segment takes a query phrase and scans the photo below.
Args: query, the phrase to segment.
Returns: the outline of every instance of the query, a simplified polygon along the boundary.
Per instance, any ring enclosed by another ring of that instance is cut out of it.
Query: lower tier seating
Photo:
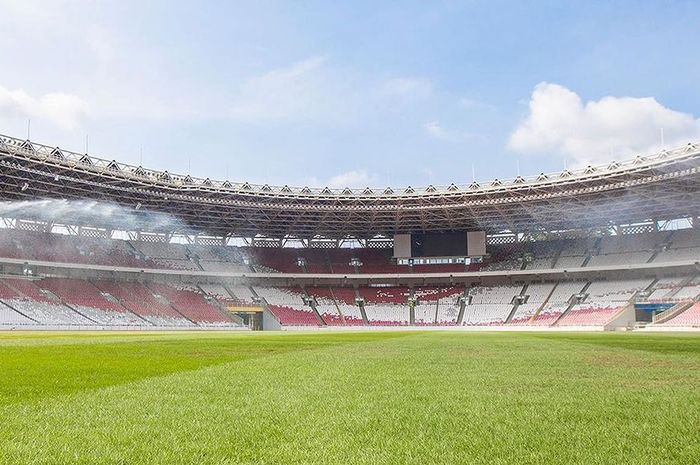
[[[663,325],[668,326],[696,327],[700,327],[700,303],[696,303],[684,311],[667,322],[663,323]]]

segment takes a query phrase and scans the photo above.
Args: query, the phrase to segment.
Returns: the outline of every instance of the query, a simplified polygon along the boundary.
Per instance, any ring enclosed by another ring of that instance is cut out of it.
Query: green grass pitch
[[[300,334],[258,333],[0,333],[0,463],[5,464],[387,464],[700,464],[700,335],[424,332],[304,333]]]

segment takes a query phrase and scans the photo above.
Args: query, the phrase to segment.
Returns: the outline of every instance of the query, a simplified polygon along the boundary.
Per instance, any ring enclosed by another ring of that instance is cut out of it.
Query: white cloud
[[[336,106],[341,103],[343,86],[328,68],[324,67],[325,59],[321,57],[313,57],[286,67],[275,69],[247,80],[241,85],[230,110],[230,115],[233,119],[247,122],[292,121],[316,120],[330,116],[335,112],[341,113],[343,109]]]
[[[514,151],[525,153],[554,153],[572,160],[578,165],[607,162],[612,159],[628,158],[635,154],[655,152],[663,148],[661,142],[661,132],[663,128],[666,148],[674,148],[700,139],[700,120],[689,114],[676,111],[663,106],[652,97],[639,98],[607,96],[595,101],[584,102],[576,93],[561,85],[543,82],[535,87],[529,103],[529,114],[511,134],[508,145]]]
[[[418,77],[406,76],[387,79],[375,79],[359,74],[354,70],[337,66],[324,57],[312,57],[290,65],[274,69],[247,79],[238,88],[231,101],[228,116],[234,120],[251,123],[290,122],[312,122],[326,125],[336,123],[365,122],[388,108],[400,106],[406,103],[415,105],[433,97],[433,86],[429,80]]]
[[[331,188],[343,188],[347,187],[352,188],[361,188],[377,184],[377,177],[369,174],[364,170],[354,170],[336,175],[330,178],[325,185]]]
[[[423,125],[424,128],[430,136],[441,141],[452,142],[457,142],[475,138],[477,137],[469,132],[448,129],[441,125],[440,121],[430,121]]]
[[[37,98],[29,94],[22,89],[10,90],[0,85],[0,116],[8,117],[35,118],[48,120],[62,129],[74,129],[87,114],[89,109],[88,104],[77,96],[65,93],[49,93]]]

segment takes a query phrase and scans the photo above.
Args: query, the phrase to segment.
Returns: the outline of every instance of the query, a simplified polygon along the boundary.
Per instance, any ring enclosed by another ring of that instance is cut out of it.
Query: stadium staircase
[[[125,241],[131,251],[134,255],[135,256],[140,258],[144,258],[145,255],[138,249],[136,247],[132,242],[131,240],[126,240],[128,241]]]
[[[654,261],[659,254],[660,253],[660,249],[658,248],[656,248],[653,252],[649,259],[645,262],[647,263],[651,263],[654,262]]]
[[[89,321],[98,324],[95,320],[87,316],[75,308],[71,306],[62,299],[52,292],[46,289],[44,289],[36,285],[31,284],[36,287],[38,291],[48,299],[52,304],[65,307]],[[14,287],[11,283],[7,282],[5,284],[10,288],[17,292],[20,295],[30,300],[32,300],[30,296],[28,296],[18,288]],[[28,318],[28,317],[17,310],[17,309],[12,308],[17,312]]]
[[[557,318],[550,326],[558,326],[558,324],[570,311],[578,302],[572,298],[569,303],[567,307]],[[581,288],[580,294],[585,294],[588,288],[591,286],[592,282],[588,281],[582,289]],[[590,253],[589,256],[590,258]]]
[[[340,309],[340,306],[338,305],[338,301],[336,297],[332,287],[329,287],[329,292],[333,301],[333,303],[337,311],[340,316],[341,322],[346,325],[345,316]],[[330,261],[328,262],[329,266],[330,266]]]
[[[691,276],[690,276],[685,279],[677,286],[670,290],[668,291],[670,292],[665,295],[664,294],[664,299],[673,299],[674,297],[682,288],[687,286],[695,280],[698,276],[699,275],[695,274]]]
[[[310,306],[320,326],[327,326],[326,322],[322,317],[317,308],[315,300],[310,297],[306,290],[305,286],[300,286],[303,294],[310,303]],[[306,273],[306,267],[302,266],[302,267]]]
[[[37,320],[31,317],[14,307],[9,303],[4,301],[5,300],[0,300],[0,304],[3,305],[8,308],[20,315],[38,324],[40,324]]]
[[[520,302],[516,299],[514,299],[514,305],[506,319],[504,323],[505,325],[510,324],[514,315],[517,311],[518,307],[520,306]],[[526,283],[521,290],[519,296],[525,296],[528,286]]]
[[[84,318],[96,324],[100,323],[91,318],[80,311],[76,308],[67,303],[68,302],[61,301],[61,304],[72,311],[80,315]]]
[[[20,289],[14,286],[10,281],[11,280],[3,280],[3,284],[15,292],[20,296],[24,298],[24,299],[31,300],[29,296],[28,296]]]
[[[549,268],[553,269],[555,266],[555,265],[559,259],[563,250],[562,247],[557,247],[553,259],[550,263],[550,264]]]
[[[205,271],[200,262],[199,256],[193,255],[191,257],[190,255],[190,260],[194,263],[199,271]]]
[[[559,281],[557,281],[541,304],[536,310],[530,318],[527,323],[529,325],[533,323],[536,319],[541,311],[545,308],[551,297],[554,293],[559,284]],[[556,259],[554,260],[558,259],[558,255]]]
[[[612,330],[622,328],[632,329],[636,326],[636,321],[634,301],[634,297],[622,307],[614,314],[610,318],[604,325],[604,330]]]
[[[200,293],[204,296],[209,296],[211,299],[206,299],[224,318],[228,318],[232,319],[236,323],[243,324],[243,321],[238,317],[230,313],[227,309],[223,302],[220,301],[216,296],[209,294],[203,289],[198,285],[196,287]],[[230,297],[232,295],[230,291],[222,285]]]
[[[654,325],[658,324],[662,324],[674,318],[679,315],[692,306],[693,306],[694,302],[692,301],[684,301],[678,303],[665,311],[655,315],[652,322]]]
[[[468,299],[469,291],[470,290],[469,286],[465,286],[465,288],[463,292],[462,297],[464,297],[460,303],[460,307],[456,323],[457,326],[462,326],[466,305],[465,299]]]
[[[440,300],[439,296],[437,300],[436,300],[434,317],[433,319],[433,323],[437,325],[438,324],[439,306],[441,298]]]
[[[369,326],[369,321],[366,314],[364,306],[364,301],[362,304],[358,305],[362,318],[364,327],[365,326]],[[361,296],[358,288],[354,288],[356,298],[361,298]]]
[[[156,300],[163,304],[168,306],[172,309],[184,319],[191,323],[195,326],[200,326],[196,322],[185,315],[171,302],[163,295],[159,294],[148,285],[148,283],[143,284],[153,295]]]
[[[332,264],[328,250],[324,249],[323,251],[324,261],[325,261],[329,271],[333,274],[334,272]],[[331,292],[332,294],[332,289]],[[336,305],[337,307],[337,302]]]
[[[221,284],[222,288],[226,291],[229,297],[234,300],[238,300],[238,298],[236,296],[228,286],[229,285],[223,284]],[[251,289],[251,294],[252,292],[254,296],[255,295],[252,291]]]
[[[112,298],[106,300],[112,301],[121,307],[126,312],[134,316],[145,323],[145,325],[150,326],[154,325],[154,324],[142,316],[135,312],[125,304],[122,300],[102,289],[95,283],[93,281],[87,280],[87,284],[88,283],[94,287],[101,293],[105,293]],[[118,282],[114,284],[118,286]]]

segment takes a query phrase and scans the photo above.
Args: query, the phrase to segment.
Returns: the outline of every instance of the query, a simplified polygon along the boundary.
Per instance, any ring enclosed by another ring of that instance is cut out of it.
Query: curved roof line
[[[130,180],[189,190],[214,190],[229,193],[270,196],[278,194],[283,197],[308,198],[383,199],[426,197],[465,194],[496,193],[500,191],[517,190],[577,183],[658,167],[685,159],[700,156],[700,143],[689,143],[685,146],[623,161],[614,161],[573,170],[566,169],[560,172],[539,174],[525,177],[520,175],[511,179],[501,179],[463,184],[452,183],[446,186],[402,187],[372,188],[368,187],[352,189],[346,188],[275,186],[242,182],[221,181],[144,168],[94,156],[70,151],[0,134],[0,146],[10,152],[20,153],[43,160],[53,160],[62,165],[71,165],[93,172],[104,173]]]

